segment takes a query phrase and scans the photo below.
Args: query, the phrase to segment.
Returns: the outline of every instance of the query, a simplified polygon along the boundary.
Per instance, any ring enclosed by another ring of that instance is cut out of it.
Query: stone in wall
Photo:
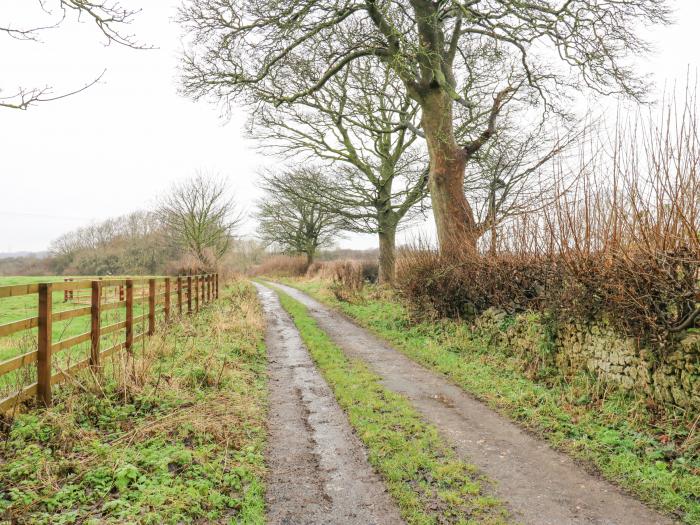
[[[558,326],[554,340],[549,342],[540,314],[530,313],[509,316],[504,312],[489,308],[475,323],[475,330],[492,344],[535,364],[540,364],[550,359],[565,376],[586,370],[601,379],[623,389],[641,392],[661,403],[696,408],[700,407],[700,335],[695,333],[685,334],[673,348],[657,352],[640,345],[637,339],[618,335],[607,322],[593,324],[569,323]]]

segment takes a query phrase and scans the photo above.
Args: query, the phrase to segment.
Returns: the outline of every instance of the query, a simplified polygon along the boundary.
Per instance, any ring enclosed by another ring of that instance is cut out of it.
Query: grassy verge
[[[351,303],[336,300],[324,284],[318,281],[289,281],[290,284],[339,309],[391,343],[410,358],[444,375],[497,410],[545,438],[557,448],[592,465],[607,478],[623,486],[653,506],[670,513],[690,524],[700,524],[700,436],[696,416],[669,408],[663,409],[642,398],[630,395],[601,384],[586,374],[542,382],[531,380],[525,372],[528,364],[522,357],[510,355],[506,349],[494,347],[464,324],[451,321],[411,323],[406,311],[390,293],[367,291]]]
[[[184,523],[264,523],[263,453],[265,436],[265,354],[262,340],[263,320],[252,286],[240,282],[223,291],[222,298],[191,318],[182,319],[148,340],[130,360],[123,354],[116,356],[105,366],[105,379],[98,385],[87,372],[57,392],[57,404],[49,410],[31,411],[5,423],[0,440],[0,523],[34,524],[101,523],[179,524]]]
[[[488,481],[479,476],[475,467],[459,461],[455,454],[442,440],[433,427],[425,423],[406,400],[382,387],[378,377],[360,362],[348,360],[341,351],[316,324],[303,305],[279,291],[283,306],[293,318],[314,360],[332,388],[339,403],[347,413],[351,423],[368,449],[370,462],[383,476],[390,492],[395,498],[406,521],[411,524],[499,524],[507,522],[507,515],[500,502],[487,494]]]

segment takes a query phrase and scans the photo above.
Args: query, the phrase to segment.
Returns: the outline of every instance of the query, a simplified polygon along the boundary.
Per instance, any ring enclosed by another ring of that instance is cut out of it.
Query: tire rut
[[[382,378],[384,386],[408,398],[417,410],[447,438],[461,457],[477,466],[483,473],[496,482],[496,495],[507,503],[515,519],[519,522],[530,525],[670,525],[674,523],[671,519],[649,508],[614,485],[586,471],[568,456],[552,449],[549,445],[498,414],[442,376],[424,368],[350,320],[344,315],[321,304],[299,290],[283,285],[275,285],[305,305],[322,330],[350,357],[360,359]]]
[[[331,390],[315,367],[292,320],[282,308],[276,294],[271,290],[256,284],[267,322],[266,339],[269,361],[270,409],[268,421],[268,443],[266,458],[268,468],[266,495],[267,519],[268,524],[303,525],[348,525],[353,524],[398,525],[403,523],[398,510],[381,480],[368,463],[365,449],[353,432],[344,413],[335,400]]]

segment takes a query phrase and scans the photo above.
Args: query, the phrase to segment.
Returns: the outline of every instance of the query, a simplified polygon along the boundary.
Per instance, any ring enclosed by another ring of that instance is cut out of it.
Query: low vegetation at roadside
[[[283,307],[291,314],[313,358],[332,388],[339,403],[347,413],[360,438],[368,448],[370,462],[383,476],[389,490],[398,503],[404,518],[409,524],[502,524],[508,521],[506,512],[500,502],[488,494],[489,482],[481,477],[474,466],[463,463],[438,435],[435,428],[425,423],[405,398],[382,387],[378,377],[360,362],[348,360],[341,351],[316,324],[303,305],[278,290]]]
[[[105,369],[105,377],[98,385],[88,370],[57,392],[55,406],[47,410],[32,410],[4,423],[0,437],[0,523],[26,524],[109,523],[171,524],[192,523],[264,523],[263,451],[265,440],[265,353],[262,341],[263,319],[251,285],[238,282],[222,292],[222,298],[194,316],[184,318],[148,340],[129,360],[125,353],[114,357]]]
[[[621,392],[584,374],[569,378],[551,375],[545,379],[531,379],[526,372],[528,364],[524,358],[508,354],[504,349],[495,347],[466,324],[454,321],[410,323],[408,311],[389,292],[377,291],[368,287],[351,302],[338,301],[329,286],[321,281],[288,281],[293,285],[336,307],[393,344],[397,348],[416,361],[447,376],[467,391],[474,394],[501,412],[541,435],[556,447],[592,464],[607,478],[627,488],[649,503],[674,515],[690,524],[700,524],[700,436],[695,415],[650,403],[646,399]]]

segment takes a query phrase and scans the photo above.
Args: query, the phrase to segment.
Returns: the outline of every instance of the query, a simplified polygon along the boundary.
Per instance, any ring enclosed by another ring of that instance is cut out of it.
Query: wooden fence
[[[160,304],[165,323],[170,322],[173,306],[179,315],[197,313],[202,305],[219,297],[219,281],[218,274],[141,279],[113,279],[39,283],[0,287],[0,299],[13,297],[37,295],[37,316],[0,325],[0,338],[20,332],[37,328],[37,349],[0,362],[0,377],[36,363],[37,372],[36,381],[0,401],[0,414],[10,410],[18,403],[33,396],[46,407],[52,404],[52,386],[66,380],[74,371],[90,366],[98,372],[105,358],[121,350],[132,352],[134,344],[155,332],[156,322],[156,304]],[[90,342],[90,356],[55,374],[52,369],[52,355],[88,341]],[[53,323],[90,315],[90,331],[59,341],[53,341]],[[70,292],[71,297],[76,290],[90,290],[91,301],[89,306],[53,312],[53,292]],[[102,312],[121,309],[126,311],[125,320],[102,327]],[[116,287],[124,287],[124,300],[105,303],[103,290]],[[101,349],[101,337],[124,330],[124,340],[108,348]],[[134,305],[147,302],[147,311],[140,316],[134,318]],[[141,322],[147,323],[147,328],[137,335],[134,329]],[[143,293],[140,298],[135,298],[135,292],[140,286]]]

